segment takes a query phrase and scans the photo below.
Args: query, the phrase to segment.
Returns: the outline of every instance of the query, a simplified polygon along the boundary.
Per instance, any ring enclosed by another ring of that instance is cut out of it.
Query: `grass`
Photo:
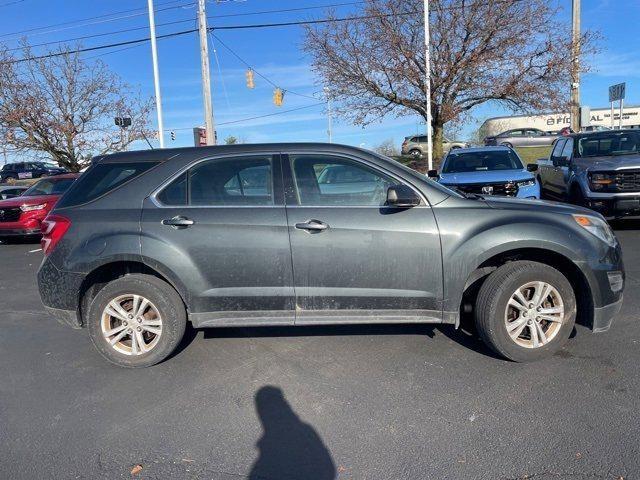
[[[550,146],[545,146],[541,147],[528,147],[514,148],[522,160],[525,164],[534,163],[541,158],[548,158],[552,147]]]

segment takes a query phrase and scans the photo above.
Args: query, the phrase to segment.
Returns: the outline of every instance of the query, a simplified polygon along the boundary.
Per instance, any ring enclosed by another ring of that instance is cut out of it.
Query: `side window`
[[[561,139],[557,140],[552,151],[551,156],[551,160],[554,161],[561,156],[561,152],[566,141],[565,139]]]
[[[187,197],[187,173],[185,172],[166,187],[157,195],[157,199],[163,204],[169,206],[182,206],[187,205],[188,200]]]
[[[572,155],[573,147],[573,142],[574,144],[573,138],[568,138],[565,143],[561,153],[560,156],[562,159],[563,164],[567,164],[570,159],[571,159]]]
[[[361,163],[340,157],[320,155],[307,155],[291,156],[291,165],[299,203],[304,206],[380,206],[385,204],[388,187],[397,184],[393,179]]]
[[[524,135],[524,134],[523,130],[513,130],[509,132],[506,132],[508,133],[504,136],[516,137],[519,137]]]

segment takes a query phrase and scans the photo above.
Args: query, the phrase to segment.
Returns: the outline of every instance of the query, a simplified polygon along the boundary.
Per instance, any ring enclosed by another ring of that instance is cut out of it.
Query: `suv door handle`
[[[162,225],[170,226],[176,229],[182,228],[186,228],[194,224],[194,221],[183,216],[178,215],[170,219],[165,219],[161,221]]]
[[[296,223],[295,226],[296,229],[305,230],[312,232],[320,232],[328,229],[329,225],[319,220],[311,219],[306,222],[302,223]]]

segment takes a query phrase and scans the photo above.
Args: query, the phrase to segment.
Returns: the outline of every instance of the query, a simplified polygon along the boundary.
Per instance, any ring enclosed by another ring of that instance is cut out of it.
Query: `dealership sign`
[[[624,100],[626,91],[626,83],[621,83],[619,84],[613,85],[609,87],[609,102],[613,102],[617,101]]]

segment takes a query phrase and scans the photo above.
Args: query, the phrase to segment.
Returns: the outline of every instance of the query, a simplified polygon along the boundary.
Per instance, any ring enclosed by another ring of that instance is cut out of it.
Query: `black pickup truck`
[[[52,176],[69,172],[67,170],[51,162],[35,161],[30,161],[26,162],[18,162],[5,164],[0,172],[0,183],[9,182],[21,179],[39,178],[45,176]]]
[[[617,130],[574,134],[556,140],[549,158],[538,160],[540,181],[543,198],[550,198],[588,207],[599,212],[608,217],[621,217],[627,215],[640,215],[640,131],[630,130]]]

